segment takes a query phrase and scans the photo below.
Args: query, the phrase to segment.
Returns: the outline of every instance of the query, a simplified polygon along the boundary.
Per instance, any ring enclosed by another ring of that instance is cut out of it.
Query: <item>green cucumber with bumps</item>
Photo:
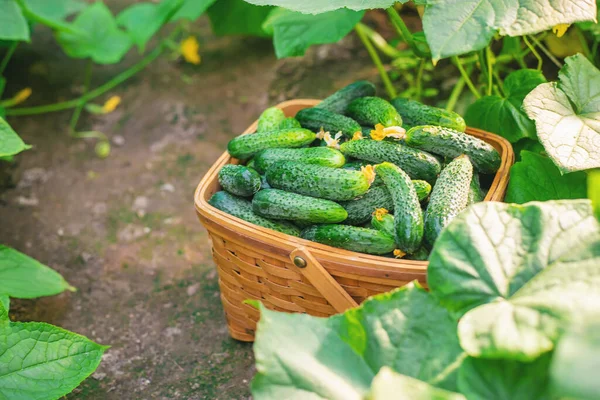
[[[363,97],[357,99],[350,103],[346,111],[346,115],[347,115],[362,125],[370,126],[374,126],[377,124],[381,124],[385,127],[397,126],[401,127],[403,122],[402,118],[394,106],[382,98],[376,97]]]
[[[300,128],[302,127],[300,123],[296,118],[292,117],[288,117],[283,120],[279,125],[279,129],[283,129]]]
[[[268,149],[260,151],[254,158],[255,162],[255,168],[258,172],[263,173],[274,163],[280,161],[296,161],[308,164],[312,164],[337,168],[343,166],[345,162],[345,157],[340,151],[332,148],[324,147],[308,147],[310,148],[288,149]]]
[[[406,255],[405,259],[419,261],[427,261],[429,257],[429,252],[425,246],[421,246],[417,251],[411,254],[407,255]]]
[[[300,229],[291,223],[284,221],[276,221],[268,219],[258,215],[253,212],[251,202],[246,199],[236,196],[224,191],[219,191],[212,196],[208,202],[212,206],[220,210],[246,221],[266,228],[271,229],[294,236],[300,236]]]
[[[319,108],[306,108],[297,113],[296,118],[303,128],[309,129],[318,133],[321,129],[329,133],[333,136],[339,132],[348,138],[352,138],[355,132],[361,132],[361,126],[357,122],[350,118],[343,115],[334,113],[325,109]]]
[[[385,162],[375,167],[376,173],[380,175],[391,195],[394,203],[394,224],[395,238],[399,249],[404,252],[409,254],[417,250],[421,245],[423,238],[424,225],[423,220],[423,214],[416,191],[409,176],[399,167],[389,162]]]
[[[332,112],[340,114],[344,114],[349,104],[357,98],[368,96],[374,96],[376,92],[376,88],[371,82],[365,81],[357,81],[339,90],[314,107],[325,109]]]
[[[256,170],[240,165],[227,164],[222,167],[218,174],[218,181],[224,190],[235,195],[246,197],[251,196],[261,188],[261,177]]]
[[[258,121],[257,132],[268,132],[278,130],[280,125],[286,118],[284,112],[280,109],[276,107],[271,107],[264,110],[260,116]]]
[[[440,232],[462,211],[467,207],[470,185],[473,175],[473,166],[467,156],[463,155],[450,162],[448,166],[443,170],[433,188],[425,214],[425,227],[424,236],[426,246],[431,249]]]
[[[386,233],[394,238],[395,234],[395,227],[394,229],[395,224],[393,215],[388,213],[383,214],[383,213],[379,214],[377,209],[372,217],[371,221],[371,225],[376,229]]]
[[[468,155],[475,169],[480,172],[486,174],[494,173],[499,169],[501,162],[501,158],[499,153],[494,147],[482,140],[468,134],[451,129],[435,126],[428,125],[426,126],[418,126],[410,129],[406,134],[406,144],[412,147],[438,154],[447,157],[455,158],[463,154]]]
[[[434,125],[448,128],[463,132],[466,130],[466,124],[464,119],[458,114],[452,111],[448,111],[444,109],[426,105],[414,100],[399,97],[392,100],[391,103],[396,109],[401,116],[403,121],[403,127],[409,129],[416,126],[429,125]]]
[[[372,213],[377,209],[384,208],[392,212],[395,207],[389,192],[385,186],[377,186],[371,188],[368,192],[358,198],[340,203],[348,213],[348,216],[344,223],[350,225],[361,225],[371,220]]]
[[[345,225],[336,225],[326,224],[324,225],[316,225],[303,230],[301,236],[305,239],[332,246],[352,251],[378,255],[394,252],[395,246],[394,238],[386,233],[373,229],[363,228]]]
[[[228,144],[228,150],[232,157],[240,159],[250,158],[258,152],[265,149],[272,148],[295,148],[302,147],[311,143],[316,138],[316,134],[309,130],[301,128],[293,128],[267,132],[260,132],[239,136],[231,140]]]
[[[485,197],[485,194],[481,188],[480,184],[479,175],[476,173],[474,173],[470,185],[468,198],[467,205],[469,205],[483,201]]]
[[[343,207],[333,201],[306,196],[275,189],[262,190],[255,195],[252,201],[253,211],[257,214],[270,219],[282,219],[316,224],[337,223],[341,222],[347,218],[347,213]]]
[[[367,192],[370,186],[369,180],[365,174],[360,172],[291,161],[278,161],[269,167],[266,172],[267,181],[272,187],[309,196],[327,199],[337,201],[349,200]]]
[[[438,160],[432,154],[400,144],[391,142],[366,139],[349,141],[342,144],[339,150],[346,156],[356,158],[373,163],[390,162],[400,167],[413,179],[419,179],[434,182],[441,170],[441,166]]]
[[[418,197],[421,202],[425,200],[430,195],[432,188],[431,184],[429,184],[429,182],[421,180],[412,180],[412,182],[416,191]]]

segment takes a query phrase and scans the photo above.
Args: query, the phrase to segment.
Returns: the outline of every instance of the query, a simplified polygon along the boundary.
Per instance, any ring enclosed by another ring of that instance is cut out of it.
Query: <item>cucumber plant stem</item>
[[[400,51],[394,47],[389,44],[381,35],[366,25],[361,23],[359,23],[365,34],[377,48],[377,49],[391,58],[395,59],[402,55]]]
[[[598,168],[587,171],[587,176],[588,198],[592,201],[592,205],[597,219],[600,221],[600,168]]]
[[[540,55],[535,48],[530,42],[527,37],[528,36],[522,36],[523,40],[526,45],[537,60],[538,64],[537,66],[537,70],[540,71],[542,70],[543,60]]]
[[[423,51],[419,48],[414,40],[413,36],[400,15],[394,7],[388,7],[386,11],[392,23],[400,37],[404,40],[416,55],[421,58],[431,58],[431,54]]]
[[[469,76],[465,70],[458,56],[454,56],[453,55],[452,60],[458,69],[466,84],[471,91],[477,99],[481,98],[480,94],[477,90]]]
[[[17,47],[19,43],[18,41],[14,41],[10,46],[7,51],[0,64],[0,74],[1,76],[4,72],[9,62]]]
[[[69,124],[69,134],[72,135],[76,133],[76,126],[81,114],[82,109],[85,105],[85,102],[81,101],[75,109]],[[83,95],[87,94],[91,83],[92,69],[92,61],[90,58],[87,63],[84,78],[84,84]]]
[[[425,59],[421,59],[418,69],[417,73],[416,84],[416,99],[417,101],[421,101],[422,89],[422,81],[425,64],[426,60]]]
[[[494,71],[493,58],[494,56],[492,51],[489,45],[488,45],[485,50],[486,55],[487,73],[487,94],[489,97],[492,93],[493,79],[493,69]]]
[[[575,29],[577,35],[582,47],[584,54],[589,61],[594,62],[594,58],[593,57],[586,39],[583,33],[579,27],[575,26],[572,28]]]
[[[392,99],[398,96],[397,95],[396,91],[392,84],[388,74],[384,67],[378,54],[366,35],[360,23],[355,26],[355,30],[358,36],[367,50],[373,62],[377,68],[379,72],[389,97]]]

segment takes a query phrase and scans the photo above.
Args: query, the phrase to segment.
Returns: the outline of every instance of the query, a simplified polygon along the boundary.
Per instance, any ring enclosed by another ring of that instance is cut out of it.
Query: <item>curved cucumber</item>
[[[340,150],[344,155],[349,156],[374,163],[389,162],[395,164],[401,168],[413,179],[419,179],[434,182],[441,169],[439,161],[432,155],[426,152],[403,145],[391,142],[364,139],[362,140],[354,140],[346,142],[341,145]]]
[[[253,169],[240,165],[227,164],[220,169],[218,176],[219,183],[225,191],[236,195],[245,197],[250,196],[259,191],[261,187],[261,179],[259,174]]]
[[[357,99],[350,103],[346,111],[346,114],[362,125],[370,126],[374,126],[377,124],[381,124],[385,127],[396,126],[402,126],[402,118],[394,106],[382,98],[376,97],[363,97]]]
[[[376,88],[371,82],[365,81],[357,81],[339,90],[314,107],[325,109],[332,112],[340,114],[344,114],[349,104],[357,98],[368,96],[374,96],[376,92]]]
[[[399,97],[392,100],[391,103],[394,106],[401,116],[404,124],[404,128],[408,129],[416,126],[427,125],[434,125],[448,128],[463,132],[466,130],[466,124],[464,119],[458,113],[435,107],[426,105],[414,100]]]
[[[432,187],[428,182],[421,180],[413,180],[412,182],[415,188],[415,189],[420,202],[426,199],[429,195],[432,189]]]
[[[232,157],[240,159],[245,159],[251,157],[259,151],[270,148],[295,148],[310,144],[316,137],[315,133],[306,129],[300,128],[294,128],[268,132],[261,132],[239,136],[231,140],[228,144],[228,150]]]
[[[267,149],[260,152],[254,157],[256,170],[261,173],[267,170],[269,166],[279,161],[296,161],[308,164],[312,164],[331,167],[341,167],[345,162],[345,157],[341,152],[335,149],[326,147],[308,147],[310,148],[290,149]]]
[[[253,211],[258,214],[271,219],[282,219],[312,223],[339,223],[347,218],[347,213],[343,207],[333,201],[306,196],[275,189],[260,190],[254,197],[252,201]]]
[[[348,200],[364,194],[368,191],[370,184],[368,179],[364,174],[360,172],[321,166],[291,161],[280,161],[275,163],[268,168],[266,173],[267,181],[272,187],[310,196],[332,200]]]
[[[344,225],[317,225],[308,228],[302,231],[302,238],[320,243],[353,251],[371,254],[384,254],[392,252],[395,248],[394,238],[386,233],[377,230]]]
[[[425,232],[424,230],[425,244],[430,248],[432,248],[436,239],[444,227],[448,225],[462,210],[466,208],[469,194],[470,184],[473,174],[473,166],[467,156],[460,156],[451,162],[441,173],[432,191],[427,209],[425,213]]]
[[[388,213],[378,213],[380,210],[376,210],[372,217],[371,221],[371,225],[376,229],[386,233],[394,238],[395,234],[395,230],[394,226],[395,224],[394,220],[394,216]]]
[[[454,158],[464,154],[468,155],[475,169],[483,173],[488,174],[495,173],[500,166],[501,162],[500,155],[496,149],[489,144],[471,135],[447,128],[427,125],[428,126],[418,126],[410,129],[406,134],[406,141],[407,145],[423,150],[428,151],[448,157]]]
[[[300,123],[296,118],[292,117],[287,117],[289,118],[286,118],[280,123],[278,128],[281,129],[301,128],[302,127]]]
[[[392,212],[394,208],[394,204],[391,196],[388,190],[385,186],[372,187],[372,188],[362,196],[352,200],[339,203],[344,207],[348,214],[348,216],[344,223],[350,225],[361,225],[369,221],[375,209],[384,208]]]
[[[296,236],[300,236],[300,229],[288,222],[282,221],[274,221],[258,215],[253,212],[251,202],[247,200],[223,191],[216,192],[208,202],[213,206],[218,209],[248,222],[270,229],[285,233],[291,235]]]
[[[480,184],[479,175],[476,173],[474,173],[470,185],[468,198],[467,205],[470,205],[478,202],[482,202],[485,198],[485,194],[481,188]]]
[[[362,128],[357,122],[350,118],[343,115],[334,113],[325,109],[319,108],[306,108],[297,113],[296,118],[303,128],[309,129],[318,133],[322,128],[325,132],[329,132],[333,136],[338,132],[342,132],[343,135],[349,138],[352,138],[355,132],[360,132]]]
[[[278,130],[280,124],[286,119],[284,112],[280,109],[276,107],[271,107],[264,110],[260,116],[258,121],[257,132],[268,132]]]
[[[376,173],[380,175],[391,195],[394,203],[394,226],[396,242],[399,249],[406,253],[411,253],[415,251],[420,247],[423,237],[423,215],[416,191],[408,175],[401,169],[397,166],[391,163],[386,162],[375,166]]]

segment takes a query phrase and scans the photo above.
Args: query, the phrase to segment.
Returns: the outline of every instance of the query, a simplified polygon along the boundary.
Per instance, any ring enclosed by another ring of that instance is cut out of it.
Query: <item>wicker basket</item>
[[[256,309],[243,303],[246,299],[258,299],[268,308],[280,311],[306,313],[316,316],[326,317],[341,312],[360,303],[370,296],[389,291],[416,279],[425,286],[427,262],[421,261],[398,260],[348,251],[316,243],[257,226],[227,214],[209,205],[207,201],[214,193],[220,190],[217,175],[223,165],[238,162],[225,152],[202,179],[195,193],[195,206],[200,220],[207,230],[212,241],[213,257],[218,270],[221,297],[231,336],[242,341],[253,341],[259,314]],[[511,146],[504,138],[480,130],[468,128],[467,133],[480,138],[494,146],[501,154],[502,164],[495,177],[485,201],[502,201],[508,181],[509,169],[514,161],[514,154]],[[294,116],[299,110],[316,105],[319,100],[292,100],[277,105],[289,116]],[[256,131],[257,121],[244,132],[248,134]]]

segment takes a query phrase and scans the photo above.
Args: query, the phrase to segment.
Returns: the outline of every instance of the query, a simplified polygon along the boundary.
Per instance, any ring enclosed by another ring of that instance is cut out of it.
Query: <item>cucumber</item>
[[[378,141],[367,139],[361,140],[353,140],[342,144],[340,150],[345,156],[349,156],[374,163],[389,162],[393,163],[401,168],[413,179],[419,179],[434,182],[441,169],[439,161],[432,155],[426,152],[400,144],[384,141]]]
[[[380,175],[391,195],[394,203],[394,224],[395,238],[399,249],[406,253],[411,253],[415,251],[420,247],[423,237],[423,215],[416,191],[409,176],[399,167],[389,162],[385,162],[375,167],[376,173]]]
[[[399,97],[392,100],[391,103],[396,109],[401,116],[404,124],[404,128],[408,129],[416,126],[427,125],[434,125],[448,128],[463,132],[466,130],[466,124],[464,119],[458,113],[435,107],[426,105],[414,100]]]
[[[344,223],[350,225],[360,225],[370,221],[373,212],[377,209],[384,208],[392,212],[395,207],[389,192],[385,186],[378,186],[376,187],[372,187],[367,193],[360,197],[352,200],[340,203],[348,213],[348,216]]]
[[[423,261],[427,261],[429,256],[429,252],[425,246],[421,246],[417,251],[413,253],[406,256],[405,258],[409,260]]]
[[[269,189],[271,188],[266,179],[266,177],[265,175],[261,175],[261,189]]]
[[[283,120],[279,125],[279,129],[301,128],[301,124],[300,123],[296,118],[292,117],[288,117]]]
[[[262,132],[246,135],[239,136],[231,140],[228,144],[228,150],[232,157],[243,159],[249,158],[261,150],[272,148],[295,148],[304,146],[309,144],[316,138],[316,134],[309,130],[301,128],[294,128],[268,132]]]
[[[221,168],[218,174],[218,181],[224,190],[232,194],[246,197],[251,196],[261,188],[261,179],[259,174],[253,169],[240,165],[227,164]]]
[[[251,168],[256,170],[255,165],[255,161],[253,157],[252,159],[251,159],[246,163],[246,167]]]
[[[369,180],[366,175],[360,172],[290,161],[280,161],[275,163],[268,168],[266,173],[267,181],[272,187],[314,197],[337,201],[349,200],[367,192],[370,185]]]
[[[441,173],[432,191],[428,205],[425,214],[425,229],[424,234],[426,246],[431,249],[436,239],[444,227],[448,225],[467,205],[470,186],[473,174],[473,167],[467,155],[463,155],[452,161]]]
[[[352,138],[355,132],[361,132],[361,127],[357,122],[350,118],[343,115],[334,113],[325,109],[317,108],[306,108],[297,113],[296,118],[303,128],[309,129],[318,133],[322,128],[325,132],[329,132],[333,136],[338,132],[342,132],[342,134],[348,138]]]
[[[345,163],[341,168],[349,170],[358,171],[360,171],[362,167],[365,167],[373,164],[366,161],[358,160],[359,161],[354,161]],[[383,184],[383,182],[380,177],[376,175],[375,179],[371,185],[371,187],[384,185]]]
[[[353,251],[371,254],[384,254],[392,252],[395,248],[394,238],[386,233],[377,230],[344,225],[333,225],[327,224],[313,226],[306,229],[301,234],[302,238],[320,243]]]
[[[308,147],[310,148],[290,149],[267,149],[260,152],[254,157],[256,170],[261,173],[267,170],[269,166],[278,161],[296,161],[308,164],[312,164],[333,167],[341,167],[345,162],[345,157],[340,151],[332,148],[324,147]]]
[[[386,233],[393,237],[395,236],[394,221],[394,216],[388,213],[388,211],[384,209],[377,209],[373,214],[371,221],[371,225],[376,229]]]
[[[300,229],[291,223],[284,221],[274,221],[258,215],[253,212],[251,202],[243,198],[238,197],[224,191],[219,191],[213,195],[209,201],[209,204],[218,209],[248,222],[294,236],[300,236]]]
[[[406,144],[412,147],[431,152],[448,157],[455,158],[463,154],[468,155],[475,169],[481,173],[490,174],[495,173],[500,166],[501,162],[500,155],[496,149],[489,144],[473,136],[452,129],[428,125],[426,126],[418,126],[410,129],[406,134]]]
[[[368,96],[374,96],[376,92],[375,86],[371,83],[367,81],[357,81],[339,90],[314,107],[325,109],[332,112],[340,114],[344,114],[349,104],[357,98]]]
[[[258,121],[257,132],[268,132],[278,130],[280,123],[286,119],[284,112],[280,109],[276,107],[272,107],[265,110],[260,116]]]
[[[394,106],[382,98],[376,97],[362,97],[353,101],[347,106],[346,114],[362,125],[370,126],[374,126],[377,124],[381,124],[385,127],[396,126],[402,126],[402,118]]]
[[[275,189],[260,190],[254,197],[252,201],[253,210],[256,214],[273,219],[281,219],[305,222],[316,224],[331,223],[339,223],[347,218],[347,213],[343,207],[333,201],[306,196]]]
[[[474,173],[470,185],[468,198],[467,205],[469,205],[483,201],[485,197],[485,194],[481,188],[480,184],[479,175],[476,173]]]
[[[420,202],[426,199],[429,195],[432,189],[432,187],[428,182],[421,180],[413,180],[412,182],[415,188],[415,189]]]

